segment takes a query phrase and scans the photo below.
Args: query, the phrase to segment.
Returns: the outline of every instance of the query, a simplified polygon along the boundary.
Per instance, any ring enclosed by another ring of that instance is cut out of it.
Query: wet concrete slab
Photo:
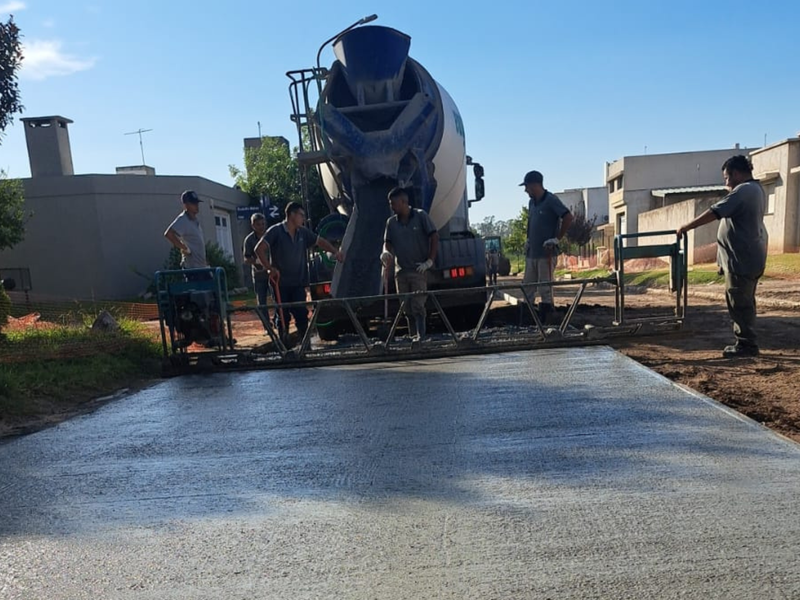
[[[0,445],[0,597],[5,599],[160,598],[454,598],[800,598],[800,447],[700,396],[686,391],[608,348],[594,347],[351,367],[222,374],[172,379],[51,429]]]

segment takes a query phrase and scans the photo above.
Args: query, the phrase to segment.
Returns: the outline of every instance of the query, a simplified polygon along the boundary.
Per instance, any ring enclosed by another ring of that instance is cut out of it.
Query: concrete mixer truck
[[[330,69],[319,67],[288,72],[293,109],[292,119],[296,125],[302,151],[297,155],[303,171],[303,191],[308,191],[309,169],[317,169],[325,193],[329,215],[312,225],[320,235],[341,246],[347,260],[336,264],[323,255],[311,256],[311,291],[313,297],[358,298],[379,296],[387,290],[380,260],[386,219],[391,215],[386,193],[398,185],[412,190],[412,204],[427,211],[439,231],[440,245],[434,268],[429,271],[429,290],[484,287],[486,275],[484,241],[469,230],[466,147],[463,121],[453,100],[420,63],[409,57],[410,36],[382,25],[350,29],[332,40],[336,59]],[[471,328],[480,316],[487,295],[482,290],[469,293],[441,295],[440,301],[453,325]],[[334,339],[348,320],[345,315],[332,312],[318,321],[318,330],[322,339]],[[360,304],[363,317],[382,309],[384,303],[378,299],[371,308],[369,303]],[[482,197],[483,181],[478,176],[475,189]]]

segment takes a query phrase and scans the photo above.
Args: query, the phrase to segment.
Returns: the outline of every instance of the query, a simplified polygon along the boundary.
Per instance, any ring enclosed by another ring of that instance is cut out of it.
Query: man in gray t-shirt
[[[537,171],[530,171],[525,176],[522,184],[529,197],[526,251],[526,263],[523,284],[552,281],[557,257],[559,240],[564,237],[573,220],[573,216],[558,197],[543,187],[543,175]],[[538,292],[541,298],[538,314],[543,323],[553,309],[553,294],[551,285],[541,285],[534,289],[534,295]]]
[[[203,232],[198,218],[200,198],[193,190],[187,190],[182,193],[181,198],[184,209],[168,227],[164,234],[173,246],[180,250],[182,257],[180,266],[184,269],[191,269],[208,267],[206,256],[205,242]]]
[[[394,259],[395,266],[395,282],[398,293],[412,293],[427,290],[427,271],[432,267],[437,255],[439,238],[437,229],[426,212],[410,207],[410,191],[402,188],[393,188],[387,195],[394,215],[387,220],[384,237],[384,250],[381,256],[381,261],[386,269]],[[412,297],[409,303],[410,318],[407,314],[409,333],[419,341],[426,336],[426,295],[419,294]]]
[[[720,220],[717,237],[718,249],[718,263],[725,273],[726,303],[732,320],[736,343],[722,350],[725,358],[757,356],[759,351],[755,329],[756,311],[755,296],[756,286],[765,269],[767,250],[767,236],[763,221],[765,206],[764,192],[760,185],[752,176],[752,166],[748,158],[741,154],[730,158],[724,163],[722,169],[726,186],[731,190],[729,194],[695,219],[676,230],[678,235],[715,220]]]

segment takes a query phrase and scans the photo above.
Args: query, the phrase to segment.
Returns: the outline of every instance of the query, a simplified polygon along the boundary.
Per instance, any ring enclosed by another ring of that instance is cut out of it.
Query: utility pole
[[[141,128],[136,131],[123,134],[126,135],[133,135],[138,134],[140,143],[140,147],[142,160],[142,166],[146,165],[145,160],[143,148],[142,133],[153,131],[152,129],[141,129]]]

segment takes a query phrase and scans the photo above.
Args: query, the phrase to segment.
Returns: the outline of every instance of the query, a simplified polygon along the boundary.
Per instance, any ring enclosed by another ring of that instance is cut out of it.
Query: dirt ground
[[[681,331],[666,335],[613,340],[609,344],[628,356],[674,381],[706,395],[800,443],[800,281],[770,281],[760,284],[758,295],[759,302],[758,329],[760,333],[761,357],[731,360],[720,357],[722,348],[733,341],[732,330],[725,306],[721,286],[707,286],[690,290],[689,304],[685,326]],[[87,395],[70,403],[53,403],[44,398],[37,400],[41,415],[22,419],[0,419],[0,438],[34,431],[61,421],[72,416],[90,411],[117,396],[108,396],[98,399]],[[614,315],[614,290],[589,288],[575,315],[574,323],[610,324]],[[626,317],[633,318],[671,311],[672,297],[656,291],[641,290],[626,295]],[[254,316],[236,315],[233,333],[241,347],[250,347],[270,341]],[[569,298],[569,289],[559,294],[557,303],[563,311]],[[148,382],[125,382],[125,387],[136,389]],[[518,314],[507,310],[505,314]]]

